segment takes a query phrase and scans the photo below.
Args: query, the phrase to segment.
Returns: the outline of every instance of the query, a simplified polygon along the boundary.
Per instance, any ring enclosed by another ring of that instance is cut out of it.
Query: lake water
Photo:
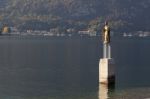
[[[102,99],[101,96],[100,90],[102,90],[108,99],[150,99],[150,51],[150,38],[112,38],[112,56],[115,60],[116,68],[116,89],[104,89],[99,86],[98,79],[98,70],[99,60],[102,55],[102,43],[99,37],[78,37],[74,38],[68,37],[57,37],[23,36],[1,36],[0,39],[0,98],[3,99]]]

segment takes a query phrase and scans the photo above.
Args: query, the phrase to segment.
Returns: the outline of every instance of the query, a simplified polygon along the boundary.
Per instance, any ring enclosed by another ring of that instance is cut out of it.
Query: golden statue
[[[102,35],[103,43],[105,44],[109,44],[110,42],[110,27],[108,26],[108,22],[106,20],[105,25],[102,32],[103,34]]]

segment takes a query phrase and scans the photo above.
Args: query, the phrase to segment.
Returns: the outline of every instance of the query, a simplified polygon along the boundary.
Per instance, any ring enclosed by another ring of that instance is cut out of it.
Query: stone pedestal
[[[100,58],[99,67],[99,83],[104,84],[114,84],[115,82],[115,64],[113,59],[103,58],[101,60]]]

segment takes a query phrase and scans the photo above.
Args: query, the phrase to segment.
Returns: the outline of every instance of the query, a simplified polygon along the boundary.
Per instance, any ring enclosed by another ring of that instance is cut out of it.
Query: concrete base
[[[99,66],[99,83],[104,84],[111,84],[115,83],[115,68],[114,64],[115,64],[113,59],[103,58],[104,59],[100,59]]]

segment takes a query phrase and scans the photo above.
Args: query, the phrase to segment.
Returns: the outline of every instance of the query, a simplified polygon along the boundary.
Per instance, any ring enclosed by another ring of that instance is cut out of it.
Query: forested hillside
[[[4,4],[6,4],[4,6],[0,7],[0,18],[2,22],[11,25],[15,26],[21,29],[34,29],[47,30],[51,28],[62,28],[60,29],[74,28],[80,30],[84,30],[88,28],[90,28],[96,31],[99,31],[99,26],[100,28],[105,20],[109,20],[113,30],[116,31],[128,31],[150,31],[150,19],[149,21],[150,15],[149,11],[150,9],[150,0],[0,0],[0,2],[5,1],[5,3],[1,3],[0,6]]]

